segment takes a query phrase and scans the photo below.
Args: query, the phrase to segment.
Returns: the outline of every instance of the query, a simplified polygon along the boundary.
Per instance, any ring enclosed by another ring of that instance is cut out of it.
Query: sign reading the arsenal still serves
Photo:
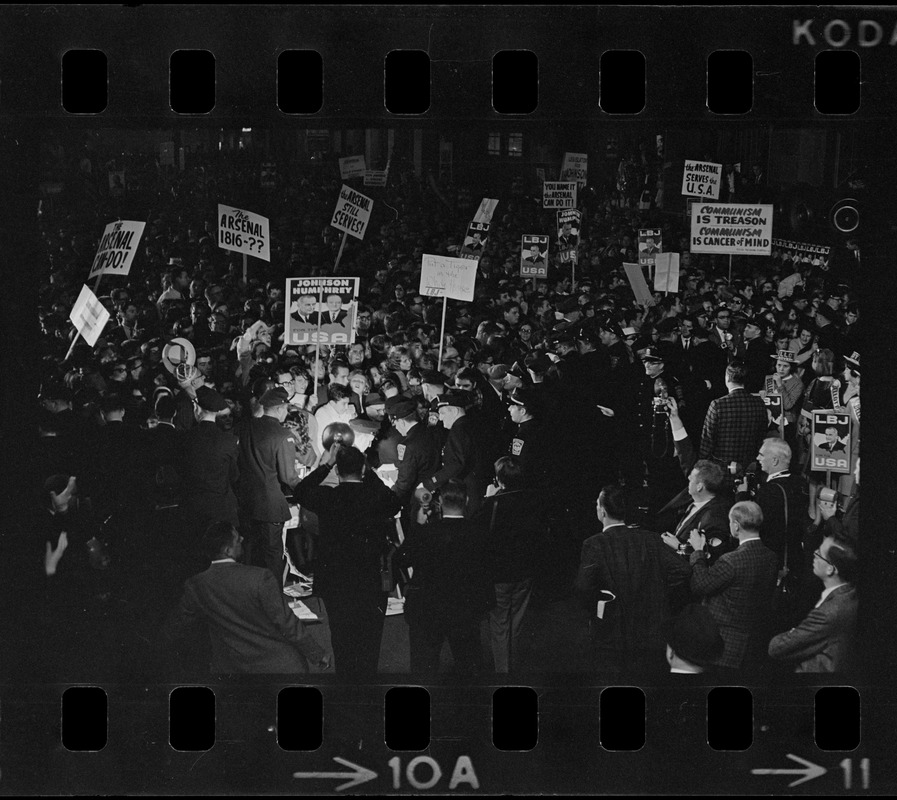
[[[548,250],[548,236],[536,235],[522,235],[520,273],[521,277],[532,278],[547,278],[548,270],[547,258]]]
[[[270,245],[269,222],[267,218],[238,208],[218,204],[218,210],[219,228],[218,233],[218,246],[223,249],[244,253],[270,262]]]
[[[772,241],[773,205],[694,203],[691,209],[691,223],[690,252],[695,253],[713,253],[771,256]]]
[[[422,267],[419,291],[423,295],[431,297],[443,297],[470,302],[474,300],[474,288],[479,260],[422,254]]]
[[[543,208],[548,209],[571,209],[576,207],[576,197],[577,185],[576,181],[564,182],[547,181],[543,183]]]
[[[106,226],[89,274],[89,279],[103,274],[128,275],[141,237],[146,223],[142,221],[117,221]]]
[[[103,329],[110,318],[110,313],[86,284],[82,289],[70,313],[70,320],[84,339],[91,347],[95,345]]]
[[[848,474],[850,470],[850,443],[851,425],[850,414],[827,411],[814,411],[812,419],[812,449],[811,453],[813,470]]]
[[[287,300],[284,341],[289,345],[318,344],[345,345],[353,343],[355,336],[355,321],[360,278],[316,277],[312,278],[289,278],[286,282],[286,296]]]
[[[579,187],[584,187],[587,182],[587,171],[588,155],[583,153],[573,153],[565,152],[562,164],[561,171],[559,176],[561,181],[575,180]]]
[[[719,198],[720,189],[722,178],[722,164],[707,162],[685,160],[682,189],[682,195],[715,199]]]
[[[331,221],[331,226],[359,239],[363,239],[370,217],[373,204],[373,200],[348,186],[343,184],[340,193],[338,202]]]

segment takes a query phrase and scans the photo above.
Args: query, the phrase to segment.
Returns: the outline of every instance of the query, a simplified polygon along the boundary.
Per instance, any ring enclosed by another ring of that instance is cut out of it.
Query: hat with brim
[[[799,363],[796,358],[796,354],[794,351],[784,350],[779,350],[771,356],[774,360],[786,362],[791,364],[795,364]]]
[[[855,372],[860,372],[860,355],[857,351],[853,351],[850,356],[844,356],[844,361],[851,365]]]
[[[644,362],[650,362],[655,363],[664,362],[665,360],[660,351],[655,347],[648,347],[641,356],[641,360]]]
[[[168,371],[173,375],[179,365],[186,364],[191,366],[195,365],[196,357],[196,353],[194,345],[187,339],[180,337],[172,340],[164,346],[162,354],[162,361]]]
[[[409,398],[399,395],[386,399],[385,404],[385,410],[388,415],[393,418],[403,418],[407,417],[415,412],[417,408],[416,402]]]
[[[203,410],[211,412],[221,412],[229,408],[225,400],[217,391],[205,386],[201,386],[196,389],[196,402]]]
[[[467,409],[471,403],[471,398],[468,393],[459,391],[449,391],[435,398],[434,404],[437,409],[444,407],[456,407],[462,409]]]
[[[288,404],[289,399],[289,395],[283,387],[277,386],[264,392],[259,400],[260,405],[266,409]]]

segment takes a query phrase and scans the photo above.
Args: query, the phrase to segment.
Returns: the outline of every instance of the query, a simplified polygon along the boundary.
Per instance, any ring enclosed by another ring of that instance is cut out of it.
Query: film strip
[[[709,186],[773,169],[788,188],[776,201],[776,239],[809,251],[851,241],[862,250],[860,291],[870,342],[890,342],[892,325],[895,157],[892,134],[897,98],[893,67],[897,12],[889,8],[317,7],[39,8],[3,8],[0,36],[0,120],[7,185],[3,226],[8,284],[2,295],[5,439],[29,449],[39,382],[36,309],[40,277],[32,267],[40,238],[34,209],[54,202],[41,148],[62,146],[77,131],[89,142],[148,143],[173,170],[204,146],[268,148],[260,185],[279,188],[277,162],[292,147],[329,162],[365,150],[367,164],[340,163],[374,195],[388,179],[390,154],[403,148],[420,173],[460,184],[486,169],[500,177],[524,162],[533,179],[551,184],[551,202],[564,209],[583,163],[563,158],[589,153],[588,168],[605,169],[626,133],[652,139],[669,168],[660,177],[670,212],[684,216],[704,203],[686,201],[679,184]],[[98,663],[85,640],[82,660],[58,666],[51,682],[30,653],[53,653],[42,639],[41,621],[12,596],[2,612],[5,670],[0,688],[0,791],[11,794],[180,792],[184,793],[483,794],[606,793],[893,793],[894,672],[892,482],[888,459],[889,346],[866,346],[872,378],[867,411],[868,513],[864,508],[859,670],[849,675],[740,676],[727,686],[683,674],[645,685],[592,669],[580,631],[543,608],[539,638],[530,641],[531,663],[519,674],[423,683],[401,662],[386,658],[377,681],[348,686],[329,674],[219,680],[202,673],[162,681],[153,662]],[[30,497],[20,457],[4,458],[7,526],[21,525],[15,497]],[[353,193],[342,230],[351,233],[366,196]],[[136,646],[142,637],[124,619],[121,637]],[[392,218],[382,209],[371,217],[372,230]],[[150,597],[134,627],[153,617]],[[718,152],[719,170],[700,167]],[[849,184],[857,172],[868,176],[863,186]]]

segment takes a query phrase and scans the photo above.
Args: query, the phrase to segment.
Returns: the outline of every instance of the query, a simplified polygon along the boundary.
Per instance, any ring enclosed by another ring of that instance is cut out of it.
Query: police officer
[[[185,433],[184,449],[183,506],[192,530],[197,534],[196,542],[213,522],[229,522],[233,527],[238,527],[238,505],[234,489],[239,478],[237,441],[233,435],[220,429],[216,423],[217,416],[230,411],[223,397],[216,391],[205,386],[197,388],[194,403],[194,414],[198,424]]]
[[[398,478],[392,490],[400,497],[407,516],[415,489],[426,480],[430,478],[440,469],[441,463],[439,442],[434,431],[419,419],[416,400],[401,396],[396,396],[386,401],[385,409],[393,425],[402,438],[397,446],[398,460]]]
[[[449,391],[436,398],[435,403],[440,420],[449,433],[441,454],[441,468],[432,476],[423,481],[425,490],[432,493],[454,478],[464,482],[468,491],[467,517],[473,515],[480,506],[491,476],[491,469],[483,457],[483,452],[478,439],[478,430],[473,420],[466,416],[466,410],[470,403],[470,397],[466,392]]]
[[[241,428],[239,445],[240,499],[243,510],[250,520],[246,551],[246,562],[267,566],[275,575],[278,581],[282,581],[282,535],[283,523],[291,517],[284,489],[292,490],[300,480],[295,468],[296,444],[294,434],[283,425],[288,412],[288,394],[284,388],[276,387],[266,391],[260,398],[262,416],[249,418]]]
[[[542,418],[542,409],[537,391],[527,387],[519,387],[512,392],[509,397],[510,402],[509,409],[512,421],[517,425],[507,453],[518,458],[525,483],[544,487],[550,451],[545,436],[545,428]]]

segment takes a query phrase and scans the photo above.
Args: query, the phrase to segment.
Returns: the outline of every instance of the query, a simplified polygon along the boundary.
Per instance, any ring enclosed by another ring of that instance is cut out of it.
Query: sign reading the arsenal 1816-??
[[[771,256],[772,240],[773,205],[727,204],[693,203],[691,210],[691,223],[690,252],[695,253],[713,253]]]
[[[218,204],[219,229],[218,234],[218,246],[223,249],[244,253],[270,262],[270,247],[269,220],[263,216],[237,208]]]
[[[722,164],[707,162],[685,160],[682,189],[682,195],[715,199],[719,198],[722,175]]]
[[[547,181],[543,183],[543,208],[548,209],[571,209],[576,207],[576,197],[577,185],[576,181],[564,182]]]
[[[343,183],[338,200],[330,225],[358,239],[363,239],[373,206],[373,200],[348,186]]]
[[[141,237],[146,223],[142,221],[117,221],[106,226],[89,274],[89,278],[93,278],[102,274],[128,275]]]

